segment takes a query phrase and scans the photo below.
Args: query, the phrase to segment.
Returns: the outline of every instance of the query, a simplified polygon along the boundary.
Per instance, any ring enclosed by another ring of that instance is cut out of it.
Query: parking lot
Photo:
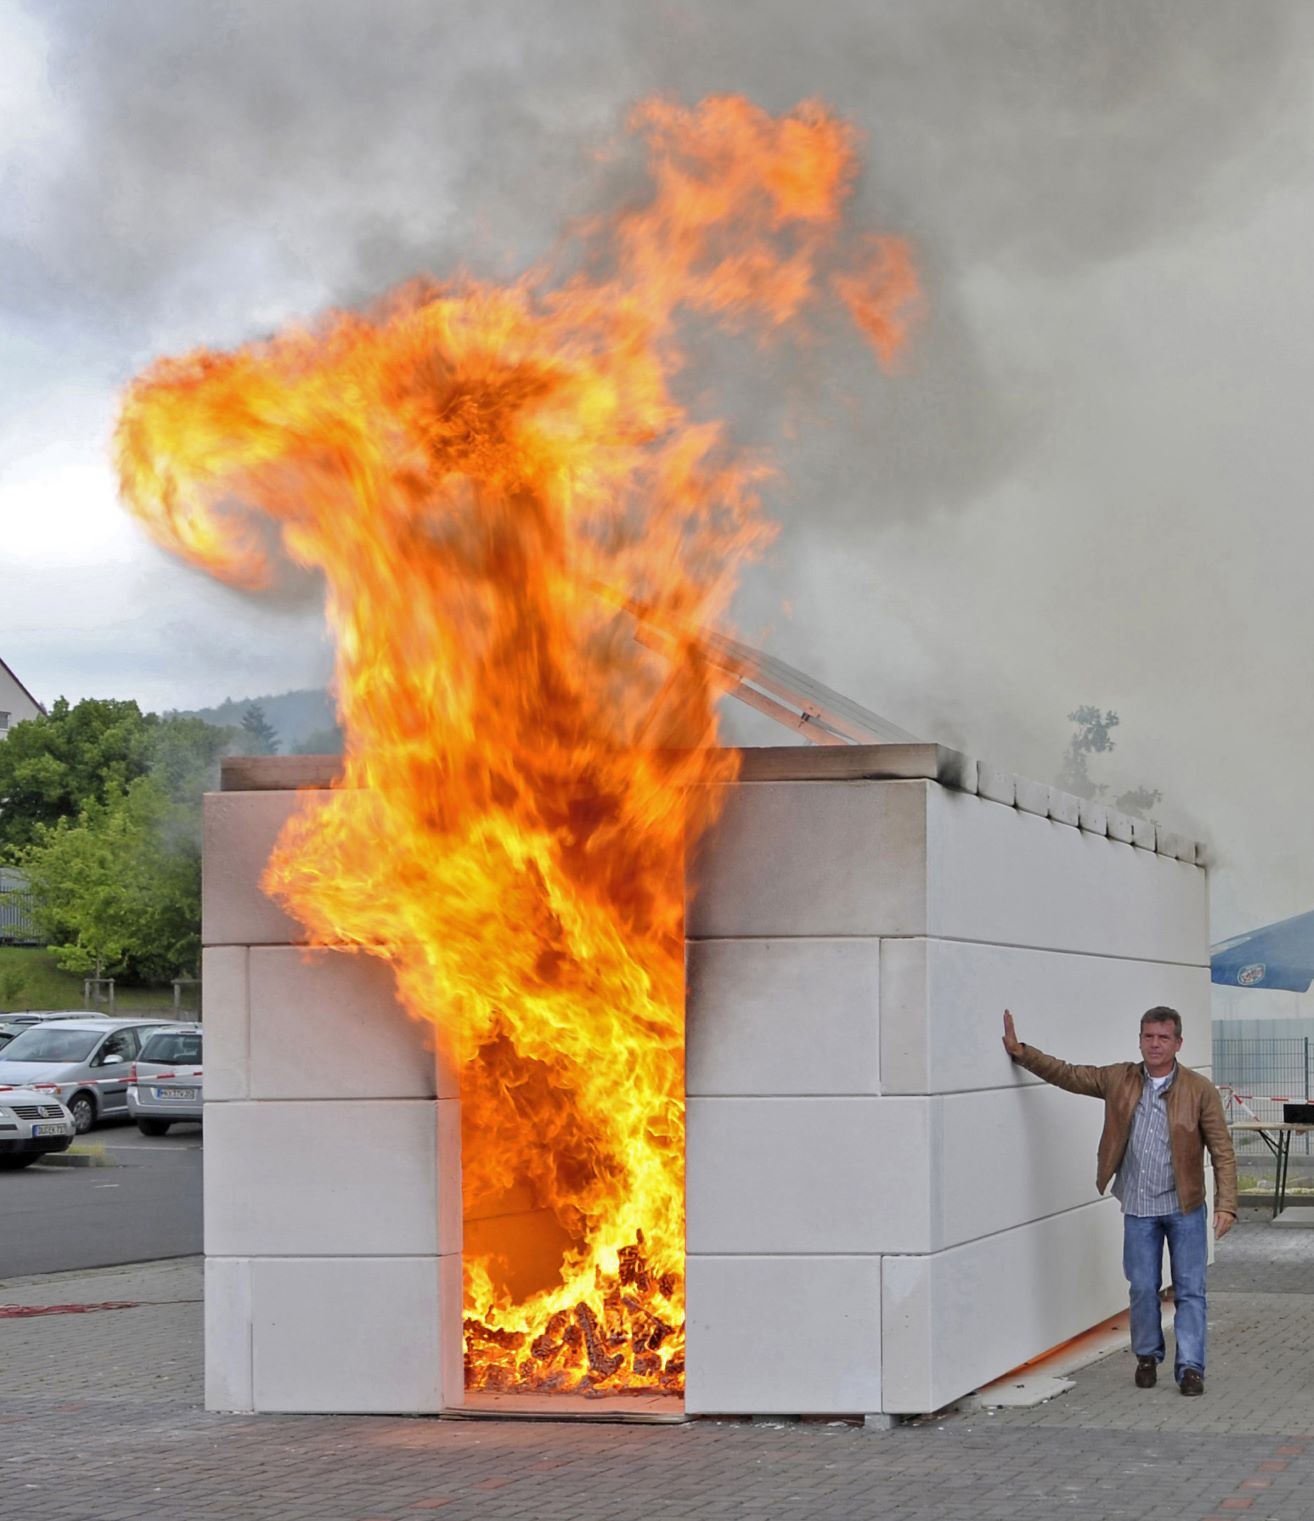
[[[0,1278],[198,1254],[202,1249],[202,1130],[200,1124],[177,1124],[163,1137],[144,1137],[130,1121],[104,1123],[79,1139],[75,1150],[102,1156],[106,1165],[73,1167],[46,1162],[18,1172],[0,1172]]]
[[[882,1433],[835,1421],[697,1421],[669,1426],[208,1413],[202,1409],[202,1275],[199,1259],[0,1280],[0,1516],[28,1521],[264,1521],[399,1521],[435,1512],[452,1521],[645,1521],[656,1516],[774,1521],[1051,1521],[1060,1516],[1092,1521],[1217,1521],[1243,1514],[1252,1521],[1308,1521],[1314,1489],[1314,1381],[1308,1374],[1314,1335],[1314,1233],[1276,1230],[1254,1210],[1220,1246],[1210,1303],[1211,1361],[1205,1398],[1184,1401],[1168,1380],[1151,1392],[1132,1388],[1130,1355],[1121,1350],[1074,1374],[1071,1391],[1033,1408],[947,1411]]]

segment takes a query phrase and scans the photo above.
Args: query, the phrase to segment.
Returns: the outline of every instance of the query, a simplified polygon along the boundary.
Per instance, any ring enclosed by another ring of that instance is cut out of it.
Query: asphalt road
[[[144,1138],[132,1124],[112,1123],[94,1129],[78,1143],[103,1145],[113,1166],[60,1168],[37,1164],[19,1172],[0,1172],[0,1277],[106,1266],[202,1252],[202,1131],[198,1124],[178,1124],[163,1138]]]

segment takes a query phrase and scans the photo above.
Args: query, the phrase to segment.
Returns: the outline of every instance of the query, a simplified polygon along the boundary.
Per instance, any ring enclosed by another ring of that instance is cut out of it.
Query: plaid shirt
[[[1156,1093],[1154,1082],[1142,1066],[1144,1079],[1141,1097],[1133,1115],[1128,1143],[1112,1188],[1125,1214],[1137,1217],[1159,1217],[1179,1212],[1180,1207],[1173,1168],[1165,1097],[1177,1078],[1178,1069],[1175,1063],[1166,1081]]]

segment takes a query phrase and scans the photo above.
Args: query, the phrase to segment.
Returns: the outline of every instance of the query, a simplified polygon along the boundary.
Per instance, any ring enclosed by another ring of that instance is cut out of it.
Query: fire
[[[512,284],[415,282],[366,313],[341,312],[229,353],[200,351],[155,363],[127,392],[115,441],[124,501],[161,543],[223,578],[252,587],[270,578],[269,542],[324,576],[346,750],[342,780],[327,806],[292,820],[272,859],[265,885],[306,924],[311,941],[387,958],[407,1008],[453,1046],[461,1071],[468,1387],[680,1390],[683,1386],[683,915],[686,848],[711,822],[717,783],[734,777],[735,754],[716,747],[716,683],[685,629],[722,620],[740,566],[770,538],[757,499],[765,467],[735,455],[720,424],[695,414],[680,383],[686,331],[793,332],[827,299],[841,302],[887,363],[917,311],[917,278],[897,239],[845,240],[843,216],[857,170],[855,131],[817,103],[774,118],[742,98],[718,97],[689,110],[659,99],[639,105],[631,120],[650,157],[649,199],[577,230],[568,271],[539,266]],[[478,1229],[489,1218],[513,1219],[540,1260],[530,1282],[506,1242]],[[660,657],[634,641],[634,609],[664,633]]]

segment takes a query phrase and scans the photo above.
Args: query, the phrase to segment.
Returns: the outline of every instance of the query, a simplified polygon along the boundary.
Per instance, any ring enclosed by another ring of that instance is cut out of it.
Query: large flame
[[[840,238],[856,168],[854,131],[816,103],[775,119],[741,98],[722,97],[690,109],[650,100],[632,118],[651,155],[648,201],[577,230],[570,271],[539,267],[513,284],[412,284],[367,314],[344,312],[234,351],[160,360],[129,389],[116,438],[124,500],[160,542],[234,583],[261,584],[271,527],[288,556],[323,573],[346,746],[343,779],[327,805],[294,820],[273,855],[266,884],[306,925],[311,941],[387,957],[408,1010],[437,1026],[461,1062],[464,1196],[468,1220],[519,1212],[551,1265],[530,1284],[505,1247],[466,1231],[466,1381],[471,1387],[681,1389],[683,1368],[683,913],[686,846],[709,824],[717,782],[734,776],[734,752],[715,748],[715,682],[685,630],[721,619],[739,567],[770,535],[757,507],[762,465],[734,457],[719,424],[696,415],[679,387],[682,326],[766,332],[799,325],[823,300],[838,300],[888,362],[916,308],[917,280],[898,240]],[[635,610],[663,633],[661,658],[633,640]]]

